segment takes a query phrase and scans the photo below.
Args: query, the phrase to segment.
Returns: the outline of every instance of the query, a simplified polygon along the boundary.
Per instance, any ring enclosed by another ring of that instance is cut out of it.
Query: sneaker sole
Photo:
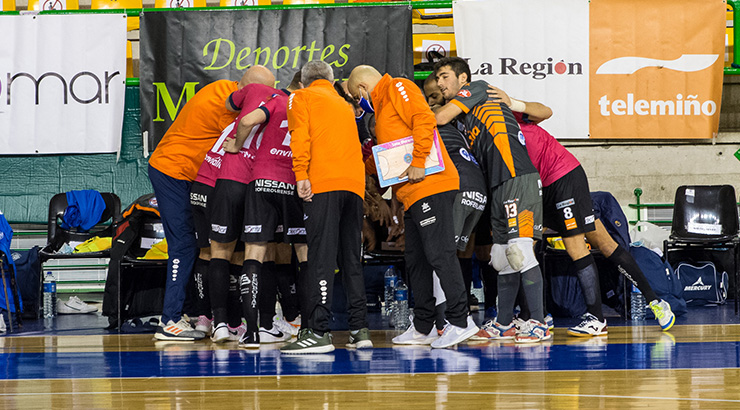
[[[260,345],[259,343],[240,343],[236,346],[239,348],[248,349],[259,349]]]
[[[664,327],[662,325],[661,328],[663,331],[667,331],[673,327],[675,323],[675,314],[672,318],[671,322]]]
[[[604,330],[599,333],[592,334],[590,333],[585,333],[574,331],[570,329],[568,329],[567,334],[571,336],[580,337],[588,337],[603,336],[608,334],[609,333],[605,330]]]
[[[353,344],[348,342],[345,346],[348,348],[361,349],[373,348],[373,344],[371,340],[363,340]]]
[[[172,335],[172,336],[166,334],[160,333],[155,333],[154,337],[156,340],[167,341],[181,341],[186,342],[190,341],[201,340],[193,337],[177,336]]]
[[[419,340],[401,341],[397,341],[394,339],[392,339],[392,343],[396,345],[429,345],[438,339],[436,338],[433,340]]]
[[[231,335],[228,333],[224,336],[216,338],[212,337],[211,336],[211,341],[214,343],[223,343],[229,341],[229,339]]]
[[[332,352],[336,349],[332,344],[327,346],[317,346],[306,348],[297,349],[291,350],[281,350],[281,353],[286,354],[304,354],[327,353]]]
[[[480,329],[476,326],[475,328],[462,334],[462,335],[452,343],[448,343],[443,345],[439,344],[435,346],[433,342],[431,345],[432,348],[445,348],[453,346],[466,341],[467,340],[477,333]]]

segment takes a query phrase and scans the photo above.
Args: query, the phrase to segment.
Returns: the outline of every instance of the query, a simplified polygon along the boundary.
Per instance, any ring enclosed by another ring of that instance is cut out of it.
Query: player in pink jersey
[[[643,292],[662,329],[667,330],[673,326],[675,318],[668,303],[658,298],[637,263],[628,251],[614,241],[600,220],[595,218],[586,174],[577,159],[550,134],[536,124],[552,116],[552,109],[540,103],[519,101],[511,98],[502,90],[492,87],[500,101],[511,107],[525,137],[527,151],[539,173],[543,184],[544,225],[559,232],[562,236],[566,250],[574,263],[588,309],[580,324],[567,330],[569,334],[575,336],[593,336],[607,334],[607,326],[603,315],[598,274],[595,262],[585,243],[584,237],[616,266],[620,272]]]
[[[251,180],[248,184],[244,217],[244,229],[241,237],[245,244],[245,258],[240,282],[244,316],[247,322],[247,332],[239,343],[239,347],[259,347],[260,342],[278,342],[287,340],[291,337],[273,324],[273,317],[259,313],[259,331],[257,325],[259,300],[267,295],[259,295],[261,284],[267,275],[261,270],[269,242],[279,240],[294,245],[299,264],[306,264],[307,251],[302,202],[295,191],[296,179],[292,167],[292,155],[287,124],[287,96],[276,95],[270,101],[243,117],[239,124],[235,140],[228,140],[225,147],[227,152],[236,152],[240,144],[246,145],[251,158]],[[280,231],[282,226],[282,238],[276,238],[276,230]],[[263,288],[273,296],[274,290]]]

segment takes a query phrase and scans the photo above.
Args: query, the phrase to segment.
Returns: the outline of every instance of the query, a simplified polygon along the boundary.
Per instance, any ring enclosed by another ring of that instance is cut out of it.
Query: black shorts
[[[593,231],[595,229],[593,205],[590,194],[587,177],[582,167],[579,166],[543,189],[543,220],[545,226],[556,231],[565,237]]]
[[[208,185],[198,182],[193,182],[190,194],[190,202],[193,215],[197,244],[198,248],[206,248],[210,247],[209,234],[211,230],[210,221],[210,216],[207,207],[208,198],[212,193],[214,188]]]
[[[459,191],[456,196],[453,205],[453,224],[457,249],[462,252],[466,249],[470,236],[477,224],[487,204],[487,198],[484,193],[473,191]]]
[[[475,246],[487,246],[493,244],[492,237],[491,227],[490,222],[490,206],[487,205],[477,224],[475,228]]]
[[[241,237],[244,242],[268,242],[278,240],[287,243],[306,243],[306,232],[303,220],[303,202],[296,193],[295,185],[282,182],[264,179],[258,179],[249,184],[247,190],[243,229]]]
[[[490,200],[491,220],[493,243],[498,244],[506,244],[510,240],[516,238],[527,238],[540,239],[542,235],[542,203],[541,184],[539,174],[531,173],[518,176],[505,181],[494,188],[489,196]]]
[[[247,185],[239,182],[228,180],[218,179],[208,202],[208,206],[210,214],[210,222],[211,228],[209,236],[211,240],[221,243],[228,243],[233,241],[239,239],[243,225],[244,210]]]

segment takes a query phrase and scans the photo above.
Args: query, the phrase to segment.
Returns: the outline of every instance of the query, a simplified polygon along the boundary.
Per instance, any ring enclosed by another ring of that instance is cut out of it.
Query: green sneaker
[[[321,337],[317,336],[311,329],[301,329],[299,333],[296,341],[280,348],[281,352],[287,354],[299,354],[322,353],[328,353],[334,351],[334,347],[331,334],[327,332]]]
[[[354,348],[359,349],[368,348],[372,348],[373,346],[368,328],[363,328],[356,331],[351,331],[349,337],[349,341],[346,345],[347,348]]]

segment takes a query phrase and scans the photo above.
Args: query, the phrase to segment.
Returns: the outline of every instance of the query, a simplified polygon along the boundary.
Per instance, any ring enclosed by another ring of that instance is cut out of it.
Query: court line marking
[[[642,396],[601,395],[589,394],[568,394],[546,393],[510,392],[476,392],[454,391],[445,391],[444,394],[504,396],[526,396],[539,397],[600,398],[625,399],[654,400],[691,402],[713,402],[740,403],[740,399],[720,399],[698,398],[666,397]],[[175,390],[179,394],[196,393],[200,394],[207,393],[275,393],[373,393],[384,394],[391,393],[434,394],[440,393],[435,390],[422,391],[418,390],[361,390],[357,389],[345,390],[319,389],[219,389],[213,390],[207,389],[205,390]],[[165,390],[159,391],[154,390],[150,391],[129,391],[113,392],[109,391],[91,392],[48,392],[26,393],[0,393],[0,397],[5,396],[9,397],[26,396],[54,396],[77,395],[93,395],[164,394],[171,395],[173,391]]]

